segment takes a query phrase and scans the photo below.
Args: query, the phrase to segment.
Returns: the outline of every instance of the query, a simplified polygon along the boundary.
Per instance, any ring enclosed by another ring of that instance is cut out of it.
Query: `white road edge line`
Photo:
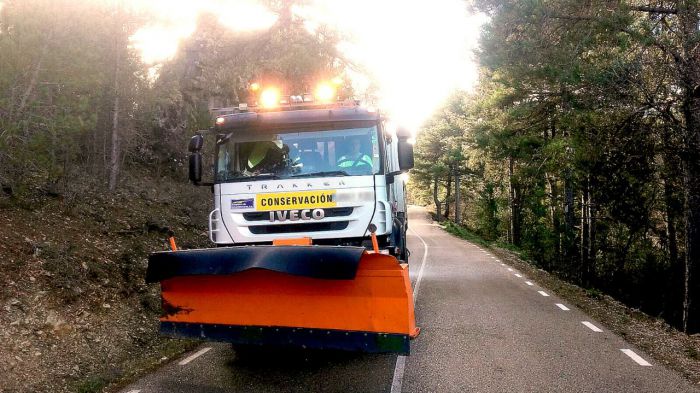
[[[420,287],[420,284],[423,276],[427,258],[429,246],[427,244],[420,235],[418,235],[412,228],[411,230],[419,239],[423,243],[424,247],[424,254],[421,262],[421,266],[413,289],[413,297],[414,303],[417,298]]]
[[[569,311],[570,309],[566,306],[565,305],[560,303],[556,303],[556,306],[562,310],[565,311]]]
[[[641,366],[651,366],[651,364],[649,363],[633,351],[634,350],[628,349],[620,349],[621,351]]]
[[[400,393],[402,390],[402,386],[405,369],[406,356],[400,355],[397,357],[390,393]],[[426,264],[429,246],[419,234],[412,229],[409,230],[424,244],[424,253],[418,275],[413,290],[413,300],[415,304]]]
[[[546,292],[542,291],[538,291],[539,294],[545,297],[549,297],[549,296]]]
[[[590,322],[586,321],[582,321],[581,323],[590,329],[595,332],[603,332],[603,330],[599,328]]]
[[[189,356],[178,363],[181,366],[187,365],[189,363],[194,360],[198,357],[204,354],[213,348],[209,347],[206,347]]]
[[[524,282],[529,286],[533,286],[534,284],[532,282],[528,281]]]
[[[401,393],[402,389],[403,375],[404,377],[406,356],[402,355],[399,355],[396,360],[396,362],[390,393]]]
[[[519,278],[521,278],[524,276],[520,275],[522,274],[516,273],[514,275]]]
[[[511,268],[507,268],[508,271],[513,272],[513,269]]]
[[[137,389],[133,390],[131,390],[126,393],[140,393],[141,390]]]

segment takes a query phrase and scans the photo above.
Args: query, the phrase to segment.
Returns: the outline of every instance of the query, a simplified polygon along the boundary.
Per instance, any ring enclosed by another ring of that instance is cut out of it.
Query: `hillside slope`
[[[137,184],[127,184],[117,194],[107,195],[88,190],[69,202],[60,198],[36,200],[29,206],[18,207],[16,202],[0,199],[0,297],[0,328],[3,344],[0,348],[0,392],[43,392],[94,391],[109,383],[129,375],[132,369],[147,366],[141,359],[160,359],[164,354],[179,352],[188,343],[160,338],[157,333],[157,319],[160,309],[157,285],[146,285],[144,279],[147,256],[150,252],[167,249],[168,230],[174,231],[180,248],[207,246],[206,219],[210,204],[210,190],[164,180],[159,184],[151,179],[143,179]]]

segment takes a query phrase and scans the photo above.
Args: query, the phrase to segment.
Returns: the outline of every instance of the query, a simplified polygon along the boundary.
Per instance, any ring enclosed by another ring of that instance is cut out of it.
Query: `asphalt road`
[[[413,207],[410,211],[409,246],[411,250],[411,274],[416,292],[416,316],[422,333],[412,344],[412,354],[408,357],[351,353],[266,350],[259,353],[237,353],[227,344],[207,343],[122,390],[123,393],[230,392],[572,392],[697,392],[695,388],[677,374],[654,362],[650,356],[611,333],[602,325],[500,261],[494,256],[472,244],[449,235],[431,221],[423,209]]]

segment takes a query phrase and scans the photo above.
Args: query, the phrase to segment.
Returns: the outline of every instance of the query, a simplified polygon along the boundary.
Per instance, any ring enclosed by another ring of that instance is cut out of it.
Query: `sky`
[[[294,11],[308,21],[307,27],[312,30],[319,22],[338,29],[347,39],[339,45],[340,51],[355,63],[359,64],[372,75],[377,84],[379,107],[390,114],[393,121],[415,130],[456,90],[469,91],[477,82],[477,71],[472,52],[476,46],[481,26],[486,20],[483,15],[469,15],[465,0],[404,1],[394,0],[311,0],[309,5]],[[166,60],[176,52],[180,40],[194,31],[197,14],[202,11],[212,11],[219,15],[221,23],[236,31],[264,30],[275,22],[276,16],[254,0],[132,0],[137,7],[157,14],[159,22],[137,31],[132,38],[133,45],[142,52],[144,61],[153,64]],[[370,83],[363,75],[350,74],[360,91]]]

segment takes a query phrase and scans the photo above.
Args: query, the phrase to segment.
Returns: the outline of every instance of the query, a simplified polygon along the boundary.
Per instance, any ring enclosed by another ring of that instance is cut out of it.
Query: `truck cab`
[[[215,125],[208,133],[216,136],[212,184],[215,205],[209,216],[209,239],[218,246],[266,245],[283,238],[310,238],[314,245],[361,246],[371,249],[370,231],[374,232],[381,251],[407,262],[406,236],[407,222],[405,195],[405,176],[399,176],[413,166],[413,152],[407,131],[394,129],[379,113],[354,102],[321,105],[303,104],[264,110],[250,110],[244,107],[216,110]],[[201,184],[203,134],[193,136],[190,145],[190,179],[196,184]]]

